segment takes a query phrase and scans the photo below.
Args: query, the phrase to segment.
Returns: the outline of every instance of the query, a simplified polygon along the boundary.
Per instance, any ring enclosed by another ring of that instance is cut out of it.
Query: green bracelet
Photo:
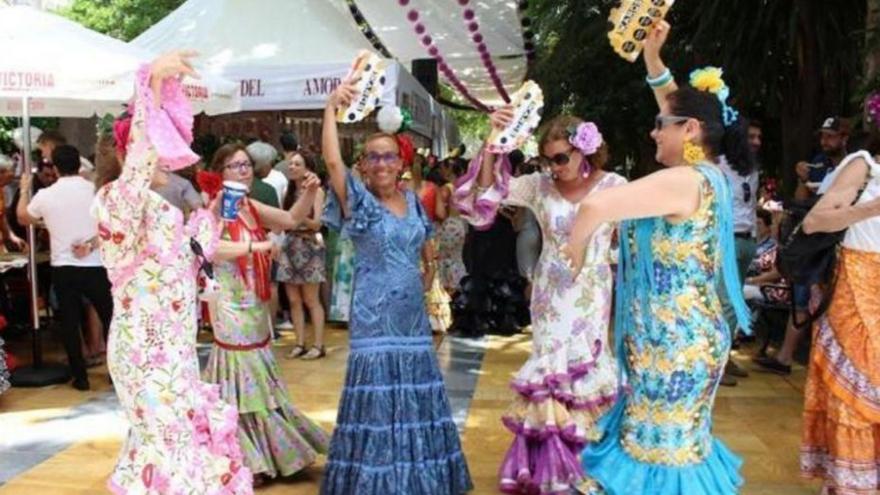
[[[668,84],[674,80],[673,76],[670,70],[667,67],[658,77],[652,78],[649,76],[646,77],[646,81],[649,86],[653,88],[659,88],[664,86]]]

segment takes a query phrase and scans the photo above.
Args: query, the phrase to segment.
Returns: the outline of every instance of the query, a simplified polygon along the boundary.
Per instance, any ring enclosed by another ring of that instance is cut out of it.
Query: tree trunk
[[[822,99],[822,69],[817,59],[818,53],[818,42],[813,27],[817,13],[811,2],[803,2],[802,7],[796,11],[799,17],[794,50],[795,67],[794,72],[795,77],[790,77],[788,90],[783,93],[781,102],[782,146],[782,161],[781,171],[787,195],[791,195],[796,185],[795,165],[798,161],[810,159],[810,153],[815,147],[815,130],[823,117],[821,105]]]
[[[866,0],[866,34],[865,81],[872,81],[878,74],[878,69],[880,69],[880,40],[877,39],[880,37],[880,0]]]

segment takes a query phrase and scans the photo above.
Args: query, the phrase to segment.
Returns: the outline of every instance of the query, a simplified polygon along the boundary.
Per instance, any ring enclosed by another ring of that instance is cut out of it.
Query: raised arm
[[[583,263],[587,245],[594,232],[604,223],[652,217],[665,217],[673,221],[687,218],[699,208],[701,177],[700,173],[688,167],[673,167],[656,172],[633,182],[603,190],[589,195],[580,202],[578,212],[567,244],[562,247],[563,255],[569,259],[575,273],[579,273]]]
[[[657,84],[651,84],[658,106],[661,110],[664,108],[667,96],[671,93],[678,89],[677,85],[669,70],[661,59],[660,53],[668,37],[671,26],[666,20],[661,20],[648,35],[644,42],[643,55],[647,71],[649,81],[655,81]],[[668,78],[670,81],[661,85],[659,84]]]
[[[325,107],[322,131],[322,154],[329,177],[329,184],[339,201],[344,213],[347,204],[346,175],[347,171],[341,155],[336,118],[337,109],[348,105],[356,93],[353,81],[345,81],[332,92]]]
[[[487,188],[493,185],[496,179],[494,167],[497,158],[494,154],[484,151],[482,154],[482,161],[479,176],[477,183],[480,188]],[[504,106],[490,114],[490,121],[493,129],[503,129],[511,122],[514,116],[513,109],[509,106]]]
[[[295,229],[305,222],[310,212],[316,203],[316,198],[320,188],[320,181],[314,173],[308,172],[303,184],[304,184],[305,191],[289,210],[284,210],[263,204],[257,201],[252,201],[257,211],[264,226],[271,230],[291,230]]]
[[[803,226],[804,232],[808,234],[816,232],[836,232],[844,229],[857,222],[880,215],[880,198],[860,204],[853,205],[868,176],[869,167],[864,158],[854,158],[852,163],[846,164],[835,179],[830,188],[819,200],[804,219]]]

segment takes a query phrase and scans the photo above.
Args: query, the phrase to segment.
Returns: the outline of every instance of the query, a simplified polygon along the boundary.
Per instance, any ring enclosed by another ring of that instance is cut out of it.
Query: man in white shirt
[[[17,207],[17,216],[22,225],[34,224],[43,221],[50,235],[52,278],[53,287],[58,298],[61,333],[73,376],[73,387],[79,390],[89,390],[89,384],[80,343],[80,326],[83,314],[83,299],[88,300],[95,308],[104,326],[105,335],[110,326],[113,306],[109,280],[97,250],[97,223],[89,213],[95,194],[95,185],[78,175],[80,164],[79,152],[71,145],[59,145],[52,151],[52,161],[60,177],[52,186],[40,190],[30,199],[32,174],[23,175],[21,181],[21,194]]]

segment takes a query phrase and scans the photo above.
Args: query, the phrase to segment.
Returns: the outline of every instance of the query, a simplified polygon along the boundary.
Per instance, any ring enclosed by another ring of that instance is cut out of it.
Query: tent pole
[[[35,387],[66,382],[69,378],[69,370],[65,365],[43,363],[40,320],[38,300],[38,287],[36,253],[36,228],[30,224],[27,228],[28,256],[28,276],[30,288],[30,303],[32,332],[32,365],[18,368],[14,372],[11,377],[12,386],[27,387]],[[32,174],[31,163],[32,149],[30,128],[29,97],[22,97],[23,165],[22,174]]]

